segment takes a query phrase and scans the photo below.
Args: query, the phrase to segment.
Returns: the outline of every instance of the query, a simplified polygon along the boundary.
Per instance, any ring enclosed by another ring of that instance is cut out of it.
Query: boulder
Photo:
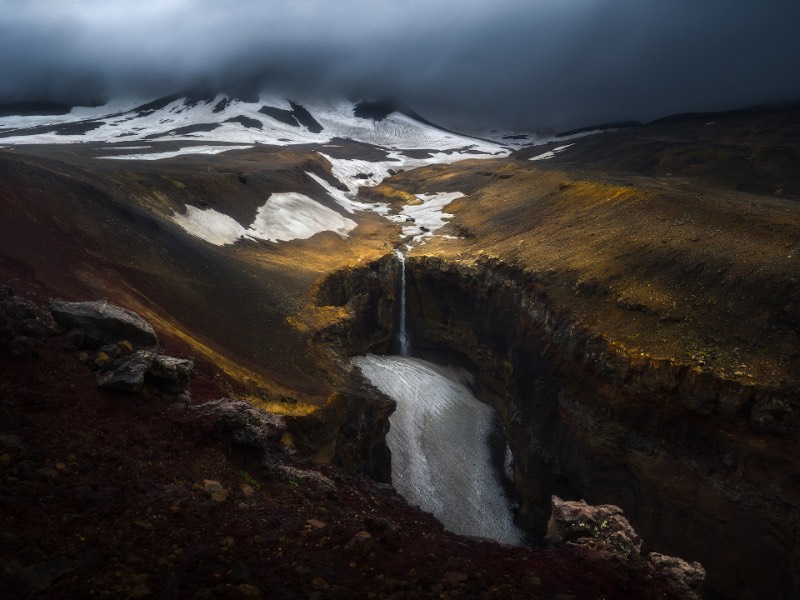
[[[244,401],[232,401],[226,398],[198,405],[192,409],[212,416],[215,420],[217,426],[229,435],[233,443],[240,446],[256,449],[264,449],[267,445],[280,439],[286,428],[285,420],[281,416],[270,413],[254,406]]]
[[[678,557],[667,556],[652,552],[647,557],[649,562],[666,577],[671,591],[679,598],[700,599],[706,575],[705,570],[699,562],[690,563]]]
[[[194,368],[194,361],[187,359],[183,359],[162,355],[157,355],[150,366],[146,375],[148,383],[152,383],[156,387],[168,393],[177,394],[184,392],[188,386],[190,376]]]
[[[99,345],[116,343],[122,340],[128,340],[135,345],[143,347],[155,347],[158,342],[155,332],[150,324],[133,311],[110,304],[105,301],[75,302],[68,302],[58,299],[51,299],[50,304],[50,310],[56,322],[66,329],[81,329],[85,335]]]
[[[553,495],[552,500],[552,511],[548,527],[546,539],[556,543],[570,543],[590,548],[614,560],[619,560],[635,568],[639,565],[656,572],[664,579],[673,594],[686,600],[702,600],[701,592],[706,576],[705,570],[699,562],[690,563],[682,559],[646,551],[642,540],[623,515],[623,511],[615,505],[590,506],[584,501],[564,501]]]
[[[139,350],[121,360],[113,369],[99,376],[98,381],[98,387],[119,391],[132,392],[140,392],[144,387],[146,374],[155,360],[156,356],[155,352],[148,350]]]
[[[583,501],[564,501],[553,495],[551,516],[548,525],[546,538],[551,541],[560,542],[569,542],[590,547],[597,550],[628,559],[638,557],[642,550],[642,540],[624,516],[622,509],[614,505],[604,505],[592,506]]]

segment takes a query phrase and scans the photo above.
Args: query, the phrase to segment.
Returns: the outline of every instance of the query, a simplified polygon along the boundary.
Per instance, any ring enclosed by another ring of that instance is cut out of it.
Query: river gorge
[[[656,360],[631,353],[573,321],[569,309],[552,296],[549,277],[490,260],[459,264],[420,254],[406,257],[407,320],[415,356],[445,352],[458,357],[476,373],[475,394],[496,409],[513,458],[514,482],[520,503],[516,523],[536,539],[544,536],[552,495],[620,506],[651,548],[701,562],[708,570],[710,588],[736,596],[736,588],[764,589],[791,568],[797,550],[793,535],[784,525],[794,517],[778,492],[762,485],[763,472],[756,477],[749,465],[764,464],[769,455],[788,451],[791,444],[776,443],[782,431],[795,430],[795,420],[772,409],[782,396],[789,398],[791,389],[757,389],[667,360]],[[350,356],[389,351],[397,339],[399,262],[392,254],[364,268],[336,272],[319,287],[318,303],[348,307],[352,318],[320,334]]]

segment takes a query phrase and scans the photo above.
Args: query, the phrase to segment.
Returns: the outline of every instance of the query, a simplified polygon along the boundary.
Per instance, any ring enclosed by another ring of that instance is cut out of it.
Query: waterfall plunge
[[[492,407],[478,401],[463,382],[463,375],[458,371],[438,366],[422,360],[408,357],[366,355],[351,360],[375,386],[397,402],[397,410],[391,417],[387,443],[392,453],[392,481],[395,488],[410,503],[430,512],[449,530],[458,534],[485,537],[504,543],[519,544],[523,543],[523,533],[514,525],[511,507],[500,482],[498,470],[492,463],[489,440],[495,420]]]
[[[410,346],[406,323],[406,279],[405,256],[399,248],[394,251],[398,259],[400,274],[400,289],[399,308],[398,331],[398,336],[399,352],[400,356],[410,356]]]

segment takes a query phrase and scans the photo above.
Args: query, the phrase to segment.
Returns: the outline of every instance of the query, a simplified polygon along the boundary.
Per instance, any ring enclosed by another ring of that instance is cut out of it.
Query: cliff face
[[[303,454],[314,454],[324,462],[332,461],[346,468],[364,473],[379,481],[389,482],[391,477],[390,455],[385,438],[389,425],[389,417],[394,410],[394,402],[374,389],[356,372],[351,372],[344,393],[334,393],[325,404],[312,415],[289,420]],[[317,305],[340,311],[343,318],[333,320],[315,333],[313,344],[333,349],[333,362],[340,362],[346,354],[357,355],[372,351],[386,352],[390,348],[395,318],[395,286],[397,266],[392,254],[358,268],[336,271],[322,281],[316,288],[315,299]],[[341,371],[351,371],[349,365],[339,364]]]
[[[214,598],[366,598],[371,596],[526,598],[552,597],[685,600],[674,576],[651,560],[644,564],[617,561],[588,546],[602,541],[607,528],[580,544],[535,550],[465,539],[446,532],[433,517],[405,504],[392,489],[330,465],[315,465],[279,444],[286,420],[229,397],[211,364],[198,360],[190,384],[191,396],[178,400],[157,381],[135,393],[98,387],[97,374],[87,367],[101,354],[90,349],[82,355],[75,345],[90,338],[57,329],[44,308],[53,291],[17,273],[0,259],[0,501],[3,517],[0,532],[0,597],[66,599],[91,597]],[[561,510],[560,534],[575,539],[581,524],[606,514],[603,509]],[[157,329],[160,344],[177,357],[191,349]],[[355,397],[329,401],[331,419],[359,403]],[[357,427],[331,435],[340,438],[358,433]]]
[[[420,349],[457,349],[474,363],[482,386],[502,417],[514,457],[516,481],[522,500],[519,520],[537,535],[545,530],[550,494],[557,493],[598,503],[619,504],[647,542],[656,549],[702,562],[708,570],[710,588],[740,598],[743,589],[762,594],[783,579],[790,587],[800,569],[796,537],[798,485],[795,481],[799,396],[796,388],[746,385],[668,360],[658,360],[636,355],[586,330],[548,296],[546,278],[529,275],[491,261],[465,266],[428,256],[409,259],[409,310],[415,344]]]
[[[797,466],[798,394],[792,387],[746,385],[669,359],[658,360],[635,353],[585,328],[552,294],[549,276],[530,273],[495,260],[459,263],[431,256],[411,256],[408,260],[408,316],[415,352],[444,351],[460,353],[474,365],[481,397],[492,403],[500,414],[513,455],[516,484],[521,500],[520,523],[539,537],[545,533],[552,494],[620,506],[652,549],[699,561],[708,569],[708,588],[732,598],[776,592],[776,581],[784,581],[786,598],[790,596],[799,567],[796,535],[798,485],[792,478]],[[351,317],[324,336],[339,335],[345,351],[353,354],[386,349],[391,338],[396,279],[390,256],[366,268],[339,272],[321,286],[320,302],[346,304]]]

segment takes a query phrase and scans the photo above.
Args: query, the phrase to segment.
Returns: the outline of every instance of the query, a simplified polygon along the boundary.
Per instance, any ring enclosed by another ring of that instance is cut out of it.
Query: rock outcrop
[[[99,387],[115,391],[137,393],[149,386],[160,393],[177,397],[186,394],[194,364],[192,360],[172,357],[161,354],[156,349],[157,337],[151,325],[135,312],[103,301],[74,302],[52,299],[50,303],[50,311],[57,324],[67,329],[67,348],[82,350],[97,349],[92,354],[82,353],[82,362],[99,371],[97,381]]]
[[[188,387],[191,374],[194,368],[194,361],[187,359],[179,358],[158,354],[154,358],[146,374],[146,378],[156,387],[163,390],[168,393],[179,394],[185,391]]]
[[[323,306],[346,307],[350,318],[337,321],[317,334],[317,341],[339,348],[345,348],[346,352],[353,355],[364,354],[368,351],[388,351],[392,342],[392,334],[396,318],[397,308],[395,301],[398,290],[397,263],[393,253],[363,267],[335,272],[323,280],[316,292],[317,304]]]
[[[407,257],[408,323],[417,352],[454,352],[471,362],[478,377],[479,395],[492,403],[499,413],[514,460],[515,484],[520,497],[519,522],[537,537],[545,535],[551,496],[583,497],[592,503],[618,505],[653,549],[704,564],[708,589],[729,597],[773,595],[778,584],[787,598],[800,580],[800,548],[795,534],[800,513],[793,499],[800,496],[800,487],[793,475],[799,467],[795,441],[800,428],[800,397],[797,390],[779,383],[756,385],[723,377],[710,370],[635,352],[580,323],[560,300],[557,281],[549,274],[531,273],[495,260],[457,263],[430,256]],[[346,306],[351,317],[342,321],[342,349],[352,355],[368,350],[387,351],[394,323],[386,306],[396,297],[396,273],[383,262],[371,268],[339,272],[322,286],[321,300]],[[360,338],[359,320],[380,329]]]
[[[800,576],[795,529],[800,513],[792,500],[800,491],[788,463],[794,462],[800,400],[797,390],[779,384],[759,388],[672,361],[636,354],[574,320],[568,306],[558,304],[554,280],[489,260],[473,264],[452,264],[433,257],[408,258],[409,319],[417,348],[458,350],[475,364],[483,391],[500,413],[515,460],[515,481],[521,497],[520,518],[530,530],[544,534],[550,497],[555,494],[587,498],[591,503],[619,505],[652,548],[702,563],[707,570],[709,588],[729,596],[769,594],[779,580],[792,587],[788,571]],[[764,476],[782,483],[765,487]]]
[[[284,418],[256,407],[244,401],[221,398],[221,399],[194,406],[192,410],[210,416],[219,430],[229,437],[232,443],[238,446],[250,449],[263,450],[270,444],[278,441],[286,430],[286,423]]]
[[[138,350],[118,363],[98,377],[98,387],[119,391],[136,393],[144,389],[146,375],[153,365],[155,358],[155,353],[148,350]]]
[[[620,508],[613,505],[590,506],[584,501],[565,501],[553,495],[551,516],[548,525],[546,539],[552,542],[574,544],[590,548],[600,554],[628,565],[632,569],[650,569],[658,573],[668,584],[671,592],[686,600],[700,600],[706,572],[699,562],[689,563],[680,558],[649,552],[645,548],[643,541],[624,516]]]
[[[98,346],[124,340],[128,340],[136,346],[145,347],[152,347],[157,346],[158,342],[155,332],[150,324],[133,311],[110,304],[105,301],[69,302],[54,298],[50,303],[50,310],[57,323],[66,329],[79,329],[94,343]]]

